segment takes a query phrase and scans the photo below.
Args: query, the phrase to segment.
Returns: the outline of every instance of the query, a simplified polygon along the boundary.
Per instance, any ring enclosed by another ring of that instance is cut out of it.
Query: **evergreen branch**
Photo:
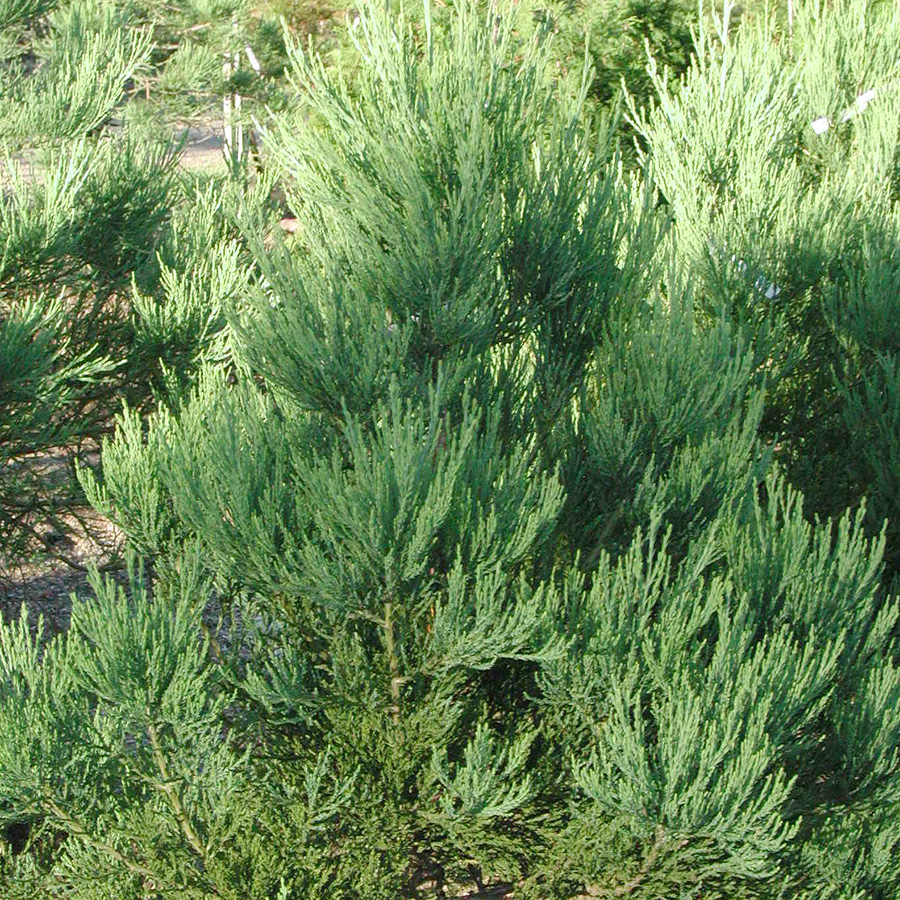
[[[630,895],[643,885],[655,866],[661,853],[667,842],[667,838],[663,825],[658,825],[654,841],[638,873],[624,884],[609,888],[593,887],[589,888],[586,894],[581,895],[572,900],[595,900],[595,898],[602,898],[625,897]],[[679,848],[686,846],[688,842],[684,840],[677,844]]]
[[[67,830],[87,843],[111,857],[135,874],[151,879],[159,883],[160,879],[152,870],[130,860],[113,846],[93,837],[82,824],[60,807],[49,795],[45,794],[42,804],[46,810],[54,816]]]
[[[623,498],[618,504],[611,515],[607,517],[602,530],[596,539],[593,548],[582,564],[582,570],[586,572],[592,571],[606,548],[606,542],[624,516],[626,503]]]
[[[217,636],[213,634],[205,622],[201,621],[201,629],[208,642],[215,659],[219,664],[224,664],[224,657]]]
[[[385,603],[383,626],[385,641],[385,650],[387,655],[390,675],[390,692],[392,700],[391,714],[395,727],[400,725],[400,691],[403,680],[399,673],[399,663],[395,643],[393,615],[393,604],[389,601]]]
[[[154,759],[163,781],[156,785],[166,796],[182,831],[189,844],[205,864],[206,860],[206,851],[189,820],[173,780],[170,776],[166,759],[159,738],[158,731],[155,724],[150,723],[147,727]]]

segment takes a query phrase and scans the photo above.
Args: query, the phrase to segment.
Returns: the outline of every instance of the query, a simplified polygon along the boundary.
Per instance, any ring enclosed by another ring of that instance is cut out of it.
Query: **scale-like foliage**
[[[38,549],[35,540],[48,524],[60,535],[68,528],[59,515],[71,501],[71,490],[44,484],[32,474],[25,458],[89,438],[107,425],[123,394],[138,402],[148,397],[148,375],[159,363],[138,351],[125,297],[132,275],[146,270],[171,202],[174,161],[170,148],[149,147],[130,138],[117,141],[96,133],[121,99],[125,84],[149,55],[149,35],[127,28],[113,5],[80,0],[69,5],[6,3],[0,15],[6,34],[14,35],[0,81],[0,184],[0,310],[5,354],[16,356],[16,328],[38,308],[49,311],[43,321],[35,323],[34,356],[10,377],[28,383],[35,406],[31,421],[6,419],[16,411],[3,408],[3,517],[5,528],[4,566],[17,563],[24,548]],[[54,298],[52,315],[46,298]]]
[[[871,522],[876,530],[895,502],[890,473],[897,446],[890,420],[892,359],[897,355],[896,225],[898,137],[900,133],[900,74],[895,49],[900,31],[900,15],[894,5],[843,0],[837,4],[799,4],[791,33],[774,40],[773,24],[760,20],[756,29],[728,34],[729,3],[713,34],[700,31],[697,58],[677,90],[654,68],[658,101],[648,110],[631,109],[632,121],[650,148],[648,158],[677,223],[672,232],[680,267],[693,271],[701,306],[714,315],[722,310],[753,337],[759,364],[768,374],[771,392],[762,428],[779,441],[780,455],[817,510],[831,516],[870,493],[878,509]],[[880,434],[872,424],[876,418],[886,426]],[[866,433],[865,446],[853,435]]]
[[[768,26],[698,33],[698,57],[676,98],[658,77],[659,106],[634,115],[660,188],[623,172],[606,122],[593,132],[583,120],[587,83],[555,82],[543,26],[519,26],[512,6],[485,18],[472,0],[437,22],[365,4],[354,32],[360,64],[352,90],[340,74],[292,46],[294,85],[316,112],[307,126],[281,112],[266,134],[298,224],[291,242],[266,239],[258,205],[232,209],[243,236],[209,230],[205,201],[195,231],[178,224],[158,259],[162,288],[139,288],[146,338],[179,328],[189,378],[165,377],[158,410],[146,421],[130,406],[103,450],[103,476],[82,476],[90,497],[147,557],[148,584],[132,574],[128,593],[95,581],[96,603],[77,606],[71,634],[40,658],[22,624],[2,630],[8,702],[0,719],[0,753],[12,760],[0,811],[43,817],[29,848],[6,867],[71,892],[121,876],[161,896],[384,898],[513,891],[527,897],[739,898],[890,897],[898,885],[898,603],[885,589],[892,537],[882,518],[893,492],[892,199],[878,186],[864,187],[862,156],[838,140],[815,158],[799,125],[823,93],[812,68],[838,53],[816,30],[856,28],[847,8],[874,17],[861,0],[814,10],[776,45]],[[805,498],[788,479],[834,469],[843,449],[827,428],[803,435],[805,397],[825,419],[867,424],[844,477]],[[67,767],[76,751],[92,758],[36,810],[36,775]],[[861,139],[886,174],[891,113]],[[211,259],[191,276],[177,261],[183,234]],[[101,734],[105,749],[57,740],[62,728]],[[30,699],[41,679],[67,693],[59,708]],[[62,852],[48,864],[42,839],[65,832]],[[877,72],[888,66],[881,33],[871,35]],[[858,47],[846,55],[847,70],[869,73]],[[257,267],[243,274],[236,262],[246,245]],[[28,730],[47,747],[38,766]],[[870,19],[893,35],[893,13]]]
[[[34,71],[28,72],[19,66],[8,68],[0,77],[0,140],[20,146],[77,137],[102,125],[120,100],[124,86],[148,60],[151,47],[149,33],[125,28],[114,4],[80,0],[55,10],[48,19],[53,38],[33,45],[39,60]],[[34,14],[34,10],[23,8],[24,18]]]
[[[569,503],[566,526],[591,565],[603,549],[629,544],[635,527],[646,527],[654,512],[661,510],[675,529],[677,546],[685,548],[695,534],[727,504],[738,505],[766,469],[769,456],[756,438],[764,404],[764,393],[754,374],[754,352],[725,320],[699,331],[689,292],[672,275],[668,293],[672,298],[634,321],[620,320],[611,323],[590,376],[586,379],[568,447]]]
[[[112,362],[92,354],[71,355],[65,343],[58,340],[57,336],[63,328],[65,312],[62,303],[37,299],[25,303],[0,322],[0,466],[5,471],[0,489],[0,538],[9,559],[22,551],[26,530],[21,526],[28,524],[32,509],[27,499],[38,486],[18,458],[40,446],[61,443],[68,435],[68,431],[60,422],[60,411],[73,404],[79,388],[108,372]]]

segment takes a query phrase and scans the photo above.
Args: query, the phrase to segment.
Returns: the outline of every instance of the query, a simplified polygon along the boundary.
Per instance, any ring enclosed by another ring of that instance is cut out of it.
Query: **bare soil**
[[[23,602],[28,612],[29,623],[36,628],[38,616],[43,616],[45,636],[49,637],[68,628],[73,593],[79,596],[87,596],[91,590],[87,579],[89,565],[93,564],[103,569],[114,566],[124,547],[124,535],[113,523],[88,506],[78,506],[56,514],[56,523],[42,522],[35,525],[35,538],[25,558],[9,559],[0,547],[0,610],[6,620],[18,618]],[[41,479],[49,487],[63,487],[69,477],[70,451],[61,448],[10,462],[6,465],[29,469],[29,474]]]
[[[192,126],[187,129],[187,142],[179,162],[184,168],[195,171],[212,171],[225,168],[224,155],[225,142],[224,137],[224,123],[217,121],[199,126]]]

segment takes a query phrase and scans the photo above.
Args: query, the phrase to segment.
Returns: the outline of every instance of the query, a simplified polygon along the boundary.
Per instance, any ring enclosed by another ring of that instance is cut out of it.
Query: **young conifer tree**
[[[0,82],[0,137],[3,199],[0,209],[0,456],[0,525],[4,561],[14,565],[26,548],[42,549],[35,539],[43,532],[65,533],[69,520],[59,514],[84,502],[73,474],[72,489],[49,489],[21,459],[50,451],[72,457],[82,445],[108,431],[123,399],[136,409],[146,409],[155,393],[181,390],[203,359],[227,359],[223,302],[236,294],[247,277],[225,209],[237,202],[256,209],[272,183],[260,178],[255,192],[245,192],[238,183],[195,185],[176,175],[174,145],[165,135],[154,141],[125,127],[124,133],[107,128],[108,119],[151,56],[150,34],[113,3],[85,0],[64,4],[8,1],[0,12],[0,32],[5,60]]]
[[[267,245],[251,217],[240,218],[260,272],[227,310],[233,370],[205,365],[195,385],[148,419],[127,408],[103,453],[103,479],[84,478],[92,502],[119,522],[151,565],[131,571],[130,594],[95,578],[96,600],[76,602],[71,631],[40,654],[24,623],[0,630],[0,811],[36,823],[31,847],[4,863],[8,882],[76,897],[383,898],[505,893],[537,898],[890,898],[900,889],[900,670],[896,665],[899,606],[882,585],[885,537],[867,537],[863,510],[812,523],[762,435],[769,398],[763,337],[734,315],[742,295],[711,304],[702,275],[683,262],[646,180],[624,175],[613,146],[581,118],[587,83],[553,83],[546,37],[517,43],[514,6],[485,18],[464,2],[444,25],[425,14],[419,29],[368,3],[356,28],[363,89],[350,93],[340,74],[293,46],[293,76],[321,128],[282,113],[265,135],[299,224],[293,245]],[[214,629],[203,609],[212,598],[223,616]],[[705,57],[688,78],[708,78]]]
[[[151,52],[147,34],[125,28],[113,5],[83,0],[65,5],[44,0],[6,0],[0,4],[0,180],[3,184],[0,211],[0,476],[0,525],[6,561],[14,560],[38,523],[54,517],[42,487],[16,459],[89,436],[104,426],[123,392],[138,400],[139,365],[127,370],[132,331],[124,301],[133,273],[147,268],[156,234],[167,212],[171,185],[171,159],[148,152],[134,142],[103,140],[102,128],[130,80]]]
[[[900,350],[898,241],[900,186],[900,65],[895,48],[900,37],[900,9],[896,4],[842,0],[832,4],[796,3],[791,31],[777,34],[772,20],[758,19],[756,28],[729,34],[730,2],[714,27],[700,33],[697,64],[676,89],[659,70],[654,72],[659,101],[648,111],[631,110],[635,126],[647,142],[655,178],[674,215],[679,264],[693,271],[702,306],[716,313],[725,306],[735,325],[753,336],[759,365],[771,383],[763,431],[780,443],[780,458],[817,513],[830,517],[867,496],[869,530],[876,534],[888,517],[890,568],[897,573],[900,531],[898,354]]]

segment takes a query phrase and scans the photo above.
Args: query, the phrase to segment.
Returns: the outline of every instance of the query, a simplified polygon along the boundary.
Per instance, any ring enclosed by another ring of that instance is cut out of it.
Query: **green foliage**
[[[91,877],[122,878],[127,887],[141,882],[181,891],[183,896],[204,896],[210,873],[219,873],[218,858],[252,820],[252,803],[238,808],[225,800],[243,789],[248,752],[233,753],[219,726],[230,692],[214,688],[218,679],[195,635],[205,591],[199,575],[198,558],[183,556],[179,573],[165,586],[158,585],[152,603],[137,572],[130,572],[128,593],[111,581],[92,577],[93,602],[75,601],[70,632],[47,643],[39,660],[39,637],[30,637],[25,613],[0,636],[4,691],[0,724],[0,755],[4,761],[0,803],[8,815],[38,819],[64,836],[48,873],[21,873],[63,878],[95,868]],[[143,835],[135,858],[136,836]]]
[[[841,520],[839,539],[804,522],[795,496],[776,479],[767,479],[768,499],[737,519],[726,514],[675,570],[656,519],[615,566],[603,556],[588,591],[579,575],[565,584],[567,621],[579,623],[568,657],[543,668],[543,703],[573,761],[578,812],[558,838],[557,891],[566,896],[566,885],[584,879],[611,895],[625,884],[642,896],[674,896],[688,884],[713,896],[739,896],[746,879],[774,879],[771,897],[784,873],[778,862],[794,853],[803,818],[832,817],[836,796],[817,797],[810,784],[817,778],[858,780],[862,771],[850,759],[864,741],[889,770],[895,763],[894,712],[880,719],[890,700],[895,671],[882,656],[897,616],[896,602],[880,610],[879,569],[882,545],[866,542],[859,521]],[[842,798],[849,812],[865,819],[873,803],[893,803],[891,779],[881,780],[874,776]],[[834,728],[846,755],[837,766],[818,743]],[[893,749],[883,758],[875,745],[883,738]],[[797,560],[796,576],[780,568],[789,560]],[[582,869],[562,865],[569,858],[581,859]]]
[[[876,530],[895,504],[889,466],[897,444],[888,412],[878,420],[885,428],[876,438],[869,412],[892,407],[890,377],[896,352],[896,167],[900,106],[896,89],[897,61],[892,49],[900,24],[896,8],[883,4],[840,2],[827,7],[814,4],[798,7],[791,39],[774,41],[774,26],[760,19],[755,30],[728,35],[728,20],[717,21],[714,35],[701,32],[697,59],[676,93],[660,74],[654,75],[659,101],[648,111],[631,107],[631,119],[650,147],[649,161],[677,222],[673,232],[681,267],[694,273],[698,298],[711,316],[726,313],[753,340],[760,368],[768,374],[771,398],[763,420],[764,433],[779,438],[787,470],[820,512],[829,515],[871,493]],[[870,435],[877,442],[863,450],[856,433]]]
[[[105,421],[129,379],[122,366],[129,344],[118,297],[133,272],[144,264],[148,247],[165,216],[171,181],[171,158],[129,142],[119,147],[86,134],[104,122],[121,96],[123,86],[148,56],[148,35],[123,32],[121,19],[106,5],[82,2],[60,8],[22,4],[5,5],[1,15],[7,34],[19,33],[10,50],[27,62],[26,49],[35,59],[24,67],[16,57],[5,62],[0,90],[0,139],[3,143],[3,199],[0,215],[0,325],[3,331],[4,399],[2,414],[3,505],[4,566],[16,562],[33,543],[38,525],[49,521],[64,533],[58,514],[69,500],[34,475],[24,457],[88,437]],[[26,144],[43,146],[43,154],[26,158],[11,155]],[[40,38],[37,15],[49,13]]]
[[[23,18],[8,26],[16,56],[4,69],[0,119],[2,202],[0,209],[0,319],[10,366],[23,366],[11,374],[8,391],[16,400],[4,405],[2,425],[4,566],[15,564],[49,522],[62,535],[68,530],[66,511],[80,500],[74,477],[54,486],[35,477],[27,458],[38,459],[54,448],[63,460],[108,429],[123,400],[144,411],[156,393],[177,395],[188,386],[203,360],[226,364],[231,360],[223,305],[243,289],[248,277],[234,229],[228,227],[226,208],[236,205],[235,188],[181,188],[176,170],[177,150],[169,141],[149,141],[128,130],[123,136],[101,127],[121,100],[124,88],[150,56],[150,35],[113,4],[79,0],[52,10],[45,18]],[[271,181],[263,178],[241,203],[261,216]],[[36,406],[31,422],[23,418],[21,388],[26,383]],[[20,328],[30,321],[35,350],[22,357],[27,340]],[[14,6],[25,17],[41,10]]]
[[[506,894],[536,898],[891,898],[900,886],[900,752],[896,527],[883,518],[896,506],[895,171],[897,111],[889,98],[816,135],[808,125],[821,111],[839,117],[859,85],[825,88],[825,67],[863,77],[892,76],[896,13],[852,0],[798,11],[785,34],[765,18],[733,28],[731,11],[697,31],[697,53],[677,93],[651,68],[658,103],[628,112],[645,145],[645,170],[629,175],[616,145],[617,119],[589,117],[590,74],[558,77],[550,18],[468,2],[407,17],[367,2],[349,33],[357,56],[349,73],[290,43],[291,81],[303,105],[276,113],[263,134],[298,227],[290,241],[269,235],[268,188],[193,193],[131,280],[135,342],[164,361],[153,374],[156,410],[129,401],[104,445],[102,473],[80,473],[89,500],[122,527],[143,558],[123,588],[93,577],[94,600],[76,603],[71,631],[40,650],[23,617],[0,631],[0,819],[33,823],[26,849],[0,860],[0,882],[69,895],[374,898]],[[863,23],[863,47],[840,51]]]
[[[58,6],[57,0],[4,0],[0,10],[0,30],[4,30],[19,26],[31,19],[44,15]]]
[[[44,425],[39,429],[25,425],[13,409],[4,409],[3,457],[18,458],[89,438],[106,425],[123,393],[135,402],[147,395],[147,376],[156,362],[137,353],[124,295],[133,272],[145,268],[149,260],[148,247],[166,216],[173,175],[173,159],[128,141],[118,146],[83,137],[47,153],[39,178],[28,178],[13,166],[0,214],[0,321],[4,322],[4,340],[16,342],[11,323],[26,321],[35,309],[49,309],[48,297],[55,298],[33,345],[34,355],[16,375],[26,377]],[[23,477],[13,478],[2,491],[9,504],[3,514],[17,519],[16,547],[27,538],[41,518],[69,502],[62,496],[53,497],[53,488],[28,475],[27,468],[17,461],[4,475],[4,483],[17,467]],[[14,560],[18,552],[10,545],[7,560]]]
[[[60,420],[60,412],[73,403],[80,388],[106,373],[111,368],[111,361],[90,354],[72,355],[57,338],[63,327],[65,312],[62,303],[36,299],[20,305],[0,323],[0,464],[4,471],[0,496],[0,539],[10,559],[24,550],[23,541],[34,510],[27,499],[41,488],[24,468],[17,465],[16,459],[39,446],[51,446],[64,442],[72,432]]]
[[[720,320],[704,331],[698,330],[689,296],[663,304],[631,322],[612,321],[589,378],[585,379],[579,413],[566,449],[570,473],[567,520],[590,569],[603,549],[628,546],[636,527],[646,527],[656,512],[662,512],[675,531],[675,543],[682,551],[716,513],[745,497],[767,468],[770,454],[760,447],[756,435],[763,409],[764,394],[754,376],[753,351],[726,321]],[[670,275],[669,296],[684,297],[685,290]]]
[[[76,137],[102,125],[119,101],[125,84],[149,61],[150,37],[147,32],[125,29],[114,5],[93,0],[80,0],[54,11],[49,18],[50,37],[33,44],[38,61],[36,71],[28,73],[20,66],[7,67],[0,78],[0,140],[21,146],[66,137]],[[20,9],[19,13],[24,18],[34,14],[35,9]]]
[[[626,3],[598,0],[590,2],[521,0],[517,5],[516,34],[524,45],[541,33],[554,35],[549,51],[552,61],[545,74],[546,78],[579,81],[586,57],[595,73],[588,88],[586,109],[593,114],[602,113],[614,104],[624,84],[643,100],[649,99],[653,89],[647,71],[648,49],[660,63],[667,66],[676,77],[686,70],[693,52],[692,29],[697,23],[697,4],[683,0],[630,0]],[[357,97],[363,89],[359,81],[366,69],[353,33],[359,11],[321,0],[267,0],[262,10],[284,16],[293,36],[298,34],[304,47],[308,37],[330,65],[339,66],[347,73],[348,88]],[[454,29],[456,4],[434,4],[428,13],[435,40],[442,43]],[[426,29],[422,4],[390,2],[390,9],[412,23],[420,41]],[[498,11],[496,3],[480,1],[474,5],[487,24]]]
[[[247,107],[243,112],[263,113],[263,103],[284,104],[283,89],[279,82],[286,61],[284,43],[278,19],[279,11],[267,10],[244,0],[193,0],[171,3],[160,0],[138,0],[121,5],[127,10],[131,22],[147,30],[153,37],[154,44],[150,63],[136,80],[141,92],[135,92],[128,113],[129,121],[135,125],[143,123],[157,129],[170,127],[174,122],[201,121],[221,116],[223,95],[238,91]]]
[[[847,387],[841,384],[846,403],[843,413],[844,422],[850,436],[850,458],[857,483],[863,485],[872,496],[871,505],[872,520],[877,523],[886,519],[891,523],[892,533],[891,561],[896,571],[897,565],[896,523],[900,518],[900,443],[897,437],[900,425],[900,360],[896,352],[876,358],[870,369],[863,374],[860,383]]]

